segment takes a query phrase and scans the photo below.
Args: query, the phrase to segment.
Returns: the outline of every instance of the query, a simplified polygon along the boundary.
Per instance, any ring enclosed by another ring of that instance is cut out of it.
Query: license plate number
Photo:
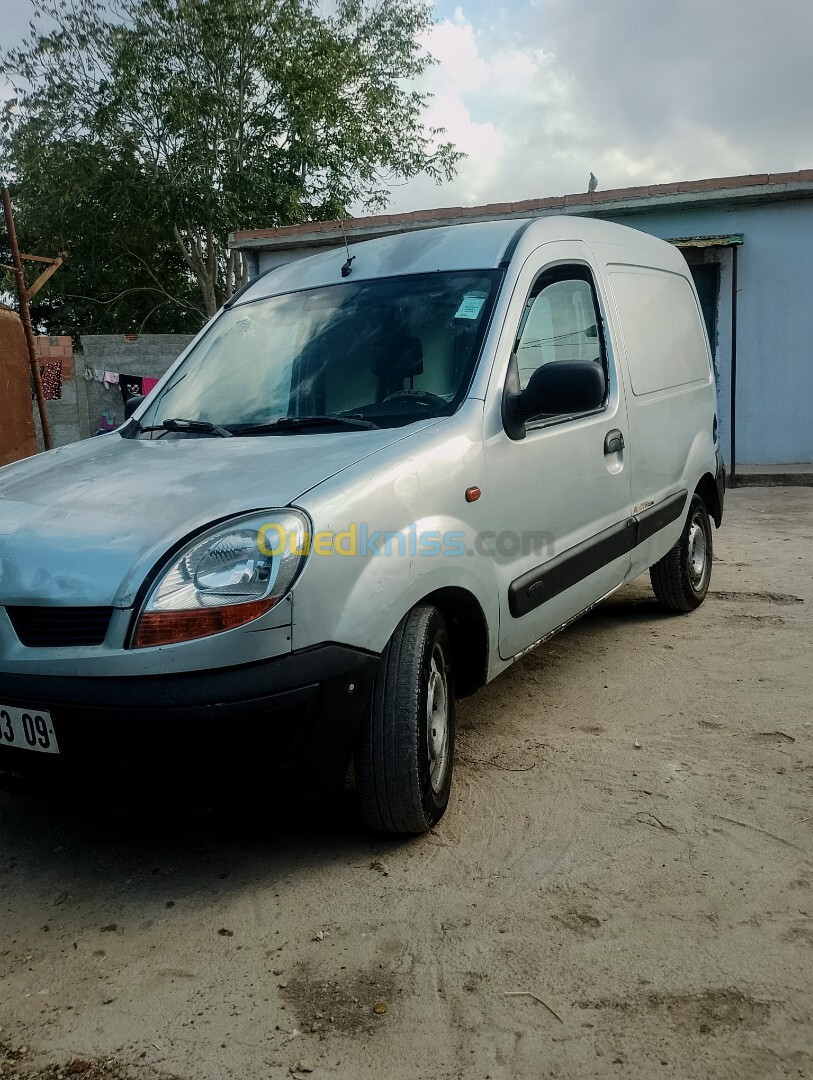
[[[58,754],[59,750],[50,714],[46,710],[24,709],[0,705],[0,746],[11,746],[43,753]]]

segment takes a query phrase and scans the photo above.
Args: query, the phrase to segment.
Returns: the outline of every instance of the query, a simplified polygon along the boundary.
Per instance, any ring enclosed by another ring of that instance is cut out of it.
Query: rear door
[[[488,415],[494,431],[486,433],[486,465],[494,524],[493,557],[500,589],[499,653],[505,660],[526,649],[621,584],[631,561],[630,484],[626,445],[626,413],[611,342],[606,334],[602,300],[591,265],[589,250],[582,242],[558,242],[545,245],[526,263],[519,280],[521,311],[510,316],[503,333],[511,336],[522,389],[538,366],[559,360],[581,360],[603,365],[609,389],[601,409],[582,415],[542,415],[527,423],[525,439],[512,440],[495,420],[503,390],[504,374],[497,375],[489,395]]]

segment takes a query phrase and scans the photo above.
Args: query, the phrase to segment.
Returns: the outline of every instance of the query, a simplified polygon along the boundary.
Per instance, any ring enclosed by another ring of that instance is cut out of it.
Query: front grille
[[[18,639],[23,645],[30,648],[51,648],[81,646],[97,646],[104,642],[113,612],[111,607],[55,607],[39,606],[29,607],[16,606],[5,608]]]

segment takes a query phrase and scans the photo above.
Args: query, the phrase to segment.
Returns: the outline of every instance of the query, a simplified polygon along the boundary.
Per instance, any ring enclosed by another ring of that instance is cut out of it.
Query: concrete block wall
[[[79,409],[80,438],[91,437],[100,426],[103,415],[114,425],[122,422],[124,417],[122,396],[118,386],[107,387],[95,380],[89,381],[82,378],[86,368],[99,369],[136,376],[162,377],[192,340],[192,335],[155,334],[151,335],[84,335],[81,340],[83,354],[79,374],[84,387]]]
[[[61,363],[62,375],[63,380],[72,379],[74,375],[73,343],[71,336],[59,336],[51,337],[42,335],[35,337],[35,352],[42,364],[54,360],[59,359]]]
[[[112,427],[120,424],[124,417],[122,394],[117,384],[107,388],[102,382],[84,377],[87,368],[156,378],[163,376],[192,339],[192,335],[166,335],[88,335],[81,338],[81,351],[72,358],[73,376],[65,376],[67,357],[63,357],[62,399],[46,402],[55,448],[90,437],[102,426],[104,417]],[[51,339],[43,338],[44,344],[58,341],[63,349],[65,341],[70,346],[70,338]],[[39,421],[37,416],[38,443],[42,446]],[[57,357],[43,354],[43,362]],[[42,349],[58,346],[43,344]]]
[[[75,364],[72,340],[70,336],[36,336],[35,341],[36,353],[41,365],[57,360],[61,362],[62,376],[62,398],[46,402],[47,412],[51,427],[54,447],[76,441],[78,437],[77,414],[77,404],[78,398],[75,380]],[[38,410],[35,401],[34,413],[38,444],[42,446],[41,428]]]

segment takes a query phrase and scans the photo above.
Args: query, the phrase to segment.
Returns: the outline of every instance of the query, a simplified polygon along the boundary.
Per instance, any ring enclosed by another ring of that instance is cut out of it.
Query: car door
[[[500,595],[499,652],[505,660],[545,637],[621,584],[629,566],[633,532],[630,519],[630,483],[626,447],[626,410],[601,299],[587,246],[576,241],[547,244],[528,260],[520,274],[498,353],[511,359],[495,365],[486,410],[486,467],[494,524],[492,553]],[[510,437],[502,418],[506,380],[524,390],[537,367],[562,360],[598,363],[604,370],[607,389],[602,406],[587,413],[541,413],[524,423],[524,437]],[[512,338],[510,350],[505,348],[505,334]]]

